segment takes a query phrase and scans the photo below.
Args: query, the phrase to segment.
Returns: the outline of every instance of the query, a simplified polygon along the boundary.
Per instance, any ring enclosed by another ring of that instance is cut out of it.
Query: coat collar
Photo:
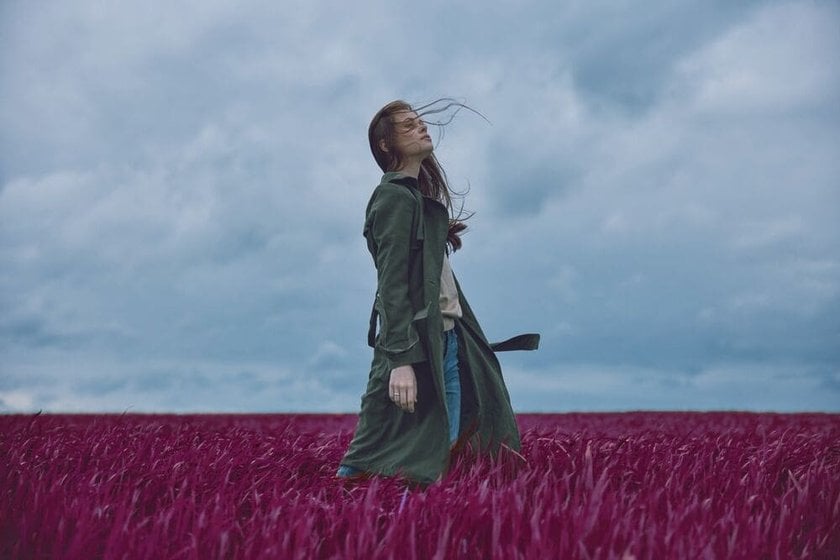
[[[440,207],[448,217],[448,212],[445,205],[439,201],[433,199],[422,194],[419,188],[419,184],[417,179],[399,172],[386,172],[381,179],[381,183],[387,183],[401,185],[417,191],[423,198],[421,199]]]
[[[420,190],[419,189],[418,179],[405,175],[399,172],[386,172],[383,176],[381,182],[384,183],[392,183]]]

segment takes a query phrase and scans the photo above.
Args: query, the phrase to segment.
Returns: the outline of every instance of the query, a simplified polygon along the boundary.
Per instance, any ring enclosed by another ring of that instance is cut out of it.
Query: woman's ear
[[[385,139],[380,139],[379,144],[379,146],[382,151],[387,153],[389,151],[387,145],[385,141]]]

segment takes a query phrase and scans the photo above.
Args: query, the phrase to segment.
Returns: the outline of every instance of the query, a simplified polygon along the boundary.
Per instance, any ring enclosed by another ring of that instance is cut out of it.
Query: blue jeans
[[[450,444],[454,444],[459,435],[460,427],[461,393],[461,389],[458,362],[458,338],[456,334],[456,330],[454,328],[443,333],[444,339],[444,381],[446,404],[449,418],[450,438]]]
[[[455,329],[451,329],[442,333],[444,346],[444,358],[443,362],[444,376],[445,401],[449,419],[449,431],[450,445],[454,444],[459,436],[460,426],[461,390],[458,362],[458,339]],[[363,473],[359,469],[341,464],[335,476],[342,477],[351,477]]]

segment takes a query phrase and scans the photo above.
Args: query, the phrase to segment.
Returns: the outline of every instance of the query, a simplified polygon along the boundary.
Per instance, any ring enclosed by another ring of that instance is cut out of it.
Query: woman
[[[488,343],[451,270],[447,253],[461,247],[460,233],[466,226],[452,217],[452,196],[444,173],[433,153],[433,144],[425,122],[407,102],[397,100],[386,105],[373,118],[368,133],[370,148],[377,163],[385,173],[367,205],[364,234],[377,271],[377,288],[368,340],[375,353],[354,437],[339,467],[336,477],[353,478],[374,474],[402,476],[421,484],[438,481],[448,467],[452,449],[467,444],[476,452],[496,454],[502,445],[518,451],[520,446],[519,434],[495,350],[536,349],[539,335],[522,335],[495,346]]]

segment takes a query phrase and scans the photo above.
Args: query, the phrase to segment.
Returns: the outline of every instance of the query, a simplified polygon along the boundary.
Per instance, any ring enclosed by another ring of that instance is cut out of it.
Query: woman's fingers
[[[407,404],[409,412],[413,413],[415,408],[417,390],[416,392],[416,383],[410,387],[407,393]]]
[[[391,390],[391,399],[395,404],[401,408],[405,407],[403,403],[406,395],[406,389],[392,385]]]
[[[401,366],[392,370],[389,382],[389,390],[391,400],[402,409],[410,412],[414,412],[414,405],[417,399],[417,387],[415,374],[411,365]]]
[[[416,385],[408,385],[410,386],[395,387],[390,389],[391,393],[391,400],[399,407],[409,412],[414,412],[414,406],[417,400]]]
[[[402,409],[410,412],[414,412],[414,402],[415,398],[412,393],[414,393],[414,386],[408,386],[400,390],[400,399],[399,404]]]

